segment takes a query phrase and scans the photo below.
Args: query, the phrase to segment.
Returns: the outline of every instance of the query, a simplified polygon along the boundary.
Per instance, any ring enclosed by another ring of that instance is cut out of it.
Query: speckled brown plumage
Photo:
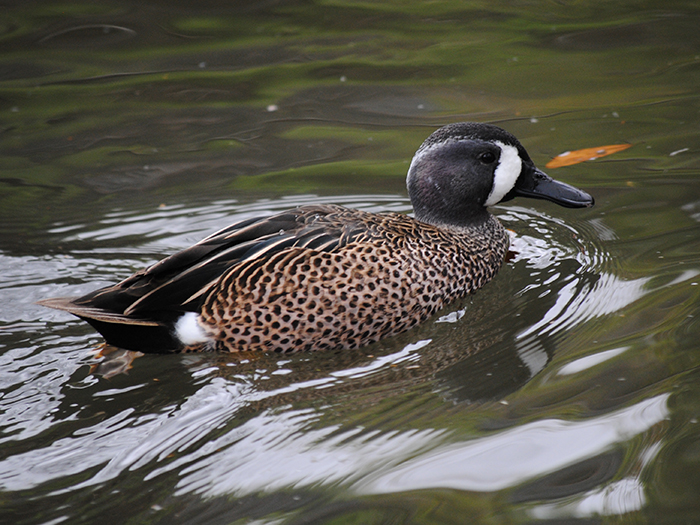
[[[205,300],[201,312],[201,323],[216,340],[216,349],[231,351],[256,350],[293,351],[360,347],[390,335],[402,332],[422,321],[453,300],[473,292],[488,282],[499,269],[507,250],[507,235],[494,217],[478,227],[468,229],[438,228],[396,213],[376,214],[332,206],[297,209],[300,230],[313,227],[335,232],[352,224],[355,233],[350,241],[328,251],[294,246],[275,252],[268,257],[259,257],[239,263],[226,272],[213,288]]]

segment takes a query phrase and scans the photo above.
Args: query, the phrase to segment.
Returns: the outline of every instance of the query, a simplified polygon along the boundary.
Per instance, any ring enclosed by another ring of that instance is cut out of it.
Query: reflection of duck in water
[[[474,123],[457,123],[438,129],[420,146],[409,168],[407,183],[416,218],[394,213],[375,214],[336,206],[305,206],[264,218],[247,219],[226,228],[111,287],[103,288],[79,298],[57,298],[40,301],[43,305],[67,311],[89,322],[114,346],[147,352],[171,352],[197,350],[261,350],[290,351],[359,347],[409,329],[455,299],[476,291],[495,276],[507,252],[508,238],[501,224],[487,210],[488,206],[519,196],[547,199],[567,207],[590,207],[594,201],[587,193],[553,180],[536,168],[517,138],[496,126]]]

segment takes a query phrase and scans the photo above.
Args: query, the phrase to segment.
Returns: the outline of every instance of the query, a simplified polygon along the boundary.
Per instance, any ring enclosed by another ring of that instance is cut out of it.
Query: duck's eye
[[[490,164],[496,161],[496,155],[493,153],[489,151],[483,153],[478,157],[480,161],[481,162],[485,164]]]

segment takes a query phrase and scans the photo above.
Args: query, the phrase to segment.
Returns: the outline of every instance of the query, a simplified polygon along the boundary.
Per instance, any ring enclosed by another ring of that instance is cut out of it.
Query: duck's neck
[[[474,237],[484,238],[489,243],[489,239],[496,240],[506,235],[504,228],[498,219],[491,214],[487,213],[483,220],[477,221],[473,221],[460,225],[444,225],[443,228],[448,228],[453,231]]]
[[[414,212],[417,220],[442,227],[447,226],[451,226],[459,228],[479,228],[495,219],[488,211],[485,207],[474,207],[470,209],[459,209],[454,207],[423,205],[424,206],[414,204]]]
[[[470,250],[474,250],[480,252],[489,254],[495,260],[499,261],[498,266],[506,255],[510,243],[508,234],[503,226],[498,219],[491,214],[487,213],[483,221],[473,222],[463,225],[433,223],[433,225],[455,236],[471,247]]]
[[[454,215],[443,209],[441,213],[437,214],[432,210],[427,210],[414,207],[415,217],[418,221],[427,223],[440,228],[454,231],[475,232],[490,230],[494,224],[500,224],[496,218],[488,212],[485,207],[466,216],[464,214]]]

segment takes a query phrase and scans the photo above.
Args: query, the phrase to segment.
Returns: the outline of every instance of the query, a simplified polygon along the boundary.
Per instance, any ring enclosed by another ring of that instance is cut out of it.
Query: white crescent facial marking
[[[501,148],[501,153],[498,165],[494,173],[494,177],[492,189],[484,204],[486,206],[494,205],[501,201],[513,188],[521,172],[522,166],[522,160],[516,147],[511,145],[507,145],[498,141],[493,142]]]
[[[189,312],[182,315],[175,325],[175,334],[182,343],[184,345],[194,345],[194,344],[211,342],[211,339],[201,326],[199,324],[197,320],[198,315],[193,312]]]

